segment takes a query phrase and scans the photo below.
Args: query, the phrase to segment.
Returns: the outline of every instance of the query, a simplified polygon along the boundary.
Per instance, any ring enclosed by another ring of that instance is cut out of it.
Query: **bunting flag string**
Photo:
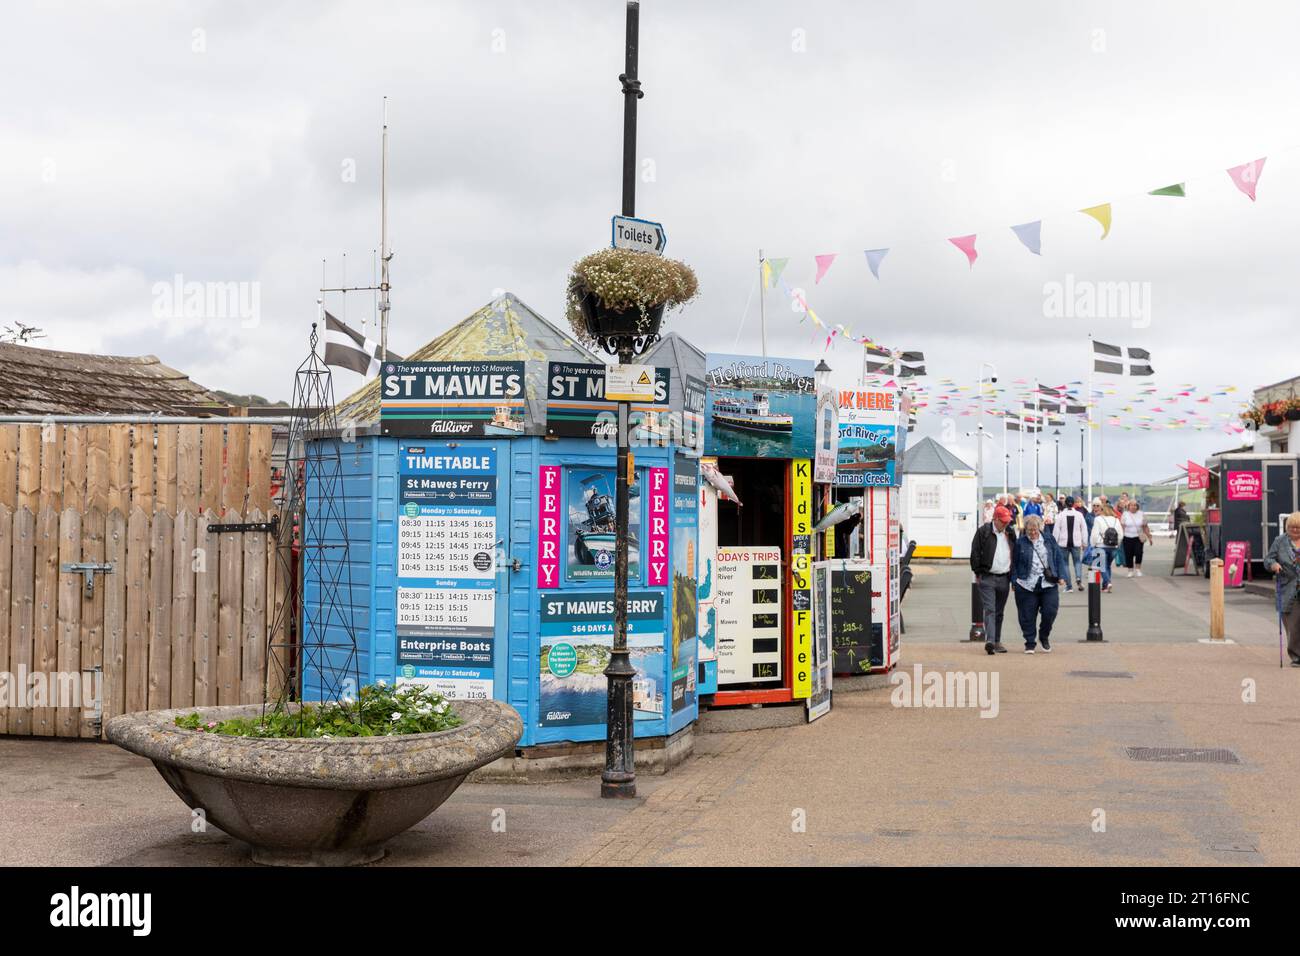
[[[1252,201],[1256,201],[1256,188],[1267,157],[1262,157],[1251,162],[1228,168],[1226,172],[1235,187]],[[1009,227],[1029,253],[1041,256],[1042,218]],[[1100,240],[1107,238],[1112,228],[1113,210],[1111,201],[1076,210],[1095,220],[1101,227]],[[790,259],[786,258],[763,260],[763,285],[765,290],[776,286]],[[970,269],[978,257],[976,246],[977,232],[965,236],[948,237],[945,241],[957,247],[966,256]],[[883,261],[894,247],[881,247],[863,250],[866,262],[874,278],[880,281],[880,268]],[[1181,181],[1146,191],[1146,196],[1187,198],[1187,181]],[[814,284],[819,284],[826,276],[839,253],[823,253],[813,256],[816,268]]]

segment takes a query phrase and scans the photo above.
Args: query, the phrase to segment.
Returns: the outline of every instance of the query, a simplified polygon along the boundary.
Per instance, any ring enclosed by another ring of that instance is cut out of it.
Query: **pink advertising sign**
[[[1224,583],[1226,587],[1238,588],[1243,586],[1243,579],[1246,565],[1249,560],[1249,543],[1244,541],[1231,541],[1226,543],[1224,554]]]
[[[1262,474],[1258,471],[1228,471],[1227,476],[1228,500],[1262,500]]]
[[[649,468],[648,517],[649,521],[648,582],[649,586],[664,586],[668,585],[669,545],[669,469],[660,467]]]
[[[558,574],[560,562],[562,504],[561,499],[561,466],[543,466],[539,468],[537,547],[537,585],[538,589],[559,587]]]

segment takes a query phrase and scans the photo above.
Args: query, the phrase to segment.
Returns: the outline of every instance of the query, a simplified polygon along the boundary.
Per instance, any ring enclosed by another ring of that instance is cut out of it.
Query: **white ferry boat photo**
[[[764,432],[791,432],[793,428],[793,418],[792,414],[773,413],[770,409],[767,393],[755,391],[750,398],[740,398],[718,397],[713,402],[712,417],[715,424],[732,428]]]

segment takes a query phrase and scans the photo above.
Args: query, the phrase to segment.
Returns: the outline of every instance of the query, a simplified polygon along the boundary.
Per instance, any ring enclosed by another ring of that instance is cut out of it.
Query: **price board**
[[[397,521],[396,658],[398,682],[421,683],[451,699],[485,699],[492,698],[498,547],[496,446],[488,445],[403,444],[399,448],[399,511]]]
[[[781,549],[774,547],[719,547],[715,559],[715,596],[714,600],[718,686],[781,681],[782,588],[783,564]]]

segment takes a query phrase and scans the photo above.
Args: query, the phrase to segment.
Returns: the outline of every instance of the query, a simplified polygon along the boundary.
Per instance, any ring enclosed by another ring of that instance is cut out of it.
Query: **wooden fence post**
[[[1224,561],[1220,558],[1213,558],[1210,563],[1210,639],[1215,640],[1223,640],[1225,635],[1224,612]]]

